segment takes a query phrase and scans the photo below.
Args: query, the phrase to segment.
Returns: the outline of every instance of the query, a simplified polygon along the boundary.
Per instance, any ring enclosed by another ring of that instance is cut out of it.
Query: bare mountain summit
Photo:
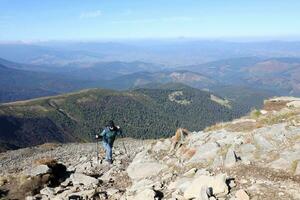
[[[91,143],[79,144],[47,144],[36,147],[16,150],[0,154],[1,161],[0,168],[0,193],[3,198],[12,199],[101,199],[148,200],[158,199],[179,200],[195,199],[200,200],[232,200],[263,199],[277,200],[286,199],[300,199],[300,98],[281,97],[267,100],[262,110],[255,110],[249,115],[233,121],[214,125],[201,132],[190,132],[185,129],[178,129],[175,135],[171,138],[156,140],[134,140],[130,139],[118,140],[114,152],[114,162],[111,166],[101,160],[97,163],[95,151],[96,145]],[[101,157],[104,152],[100,151]]]

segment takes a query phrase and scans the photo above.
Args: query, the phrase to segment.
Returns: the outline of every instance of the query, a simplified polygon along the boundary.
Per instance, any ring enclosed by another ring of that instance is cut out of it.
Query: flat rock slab
[[[51,173],[51,169],[46,165],[39,165],[31,169],[25,171],[24,174],[30,176],[37,176],[45,174]]]
[[[262,136],[258,134],[257,133],[254,137],[254,140],[258,146],[259,146],[260,150],[267,152],[273,150],[274,148],[272,144],[266,139]]]
[[[70,176],[70,179],[74,185],[78,185],[82,184],[86,186],[97,185],[99,182],[99,180],[95,178],[79,173],[75,173]]]
[[[127,172],[130,178],[134,180],[144,179],[145,178],[157,175],[163,170],[167,168],[167,166],[163,164],[161,164],[157,162],[146,162],[136,163],[134,162],[129,165],[127,169]]]
[[[219,149],[219,146],[214,142],[210,142],[212,143],[207,143],[203,145],[198,148],[197,148],[196,152],[193,156],[193,157],[188,161],[193,163],[202,162],[206,160],[214,158],[216,156]]]

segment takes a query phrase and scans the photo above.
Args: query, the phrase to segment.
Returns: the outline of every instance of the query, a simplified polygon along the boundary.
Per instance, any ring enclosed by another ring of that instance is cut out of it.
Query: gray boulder
[[[224,166],[228,168],[232,167],[236,164],[237,160],[237,157],[235,151],[232,149],[234,148],[230,148],[227,152],[226,157],[224,162]]]
[[[226,175],[224,174],[220,174],[216,176],[205,176],[205,175],[197,177],[193,181],[185,191],[184,194],[184,196],[186,199],[201,198],[201,188],[203,187],[212,188],[213,194],[214,195],[217,197],[224,197],[228,192],[228,187],[226,183]]]
[[[81,184],[85,186],[94,186],[98,184],[99,182],[99,180],[95,178],[79,173],[75,173],[70,176],[70,179],[74,185],[79,185]]]
[[[254,134],[254,139],[255,143],[259,146],[260,150],[267,152],[273,150],[273,148],[274,148],[272,144],[262,136],[258,134],[256,134],[255,136]]]
[[[163,164],[161,164],[157,162],[143,162],[139,163],[132,163],[128,166],[127,171],[128,174],[130,178],[135,180],[142,179],[153,176],[157,175],[163,170],[167,168],[167,166]]]
[[[32,168],[28,170],[26,170],[24,174],[28,176],[37,176],[46,174],[51,173],[51,169],[46,165],[39,165],[37,166]]]

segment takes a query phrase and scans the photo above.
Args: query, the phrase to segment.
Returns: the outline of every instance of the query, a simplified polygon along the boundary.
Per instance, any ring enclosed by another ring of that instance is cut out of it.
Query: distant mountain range
[[[206,76],[210,76],[221,82],[226,85],[237,85],[250,86],[254,88],[263,89],[268,89],[283,95],[293,95],[300,96],[300,58],[273,58],[265,59],[254,57],[247,57],[245,58],[239,58],[223,60],[208,63],[204,64],[182,67],[182,69],[188,69],[191,71],[200,73]]]
[[[126,40],[114,42],[65,42],[61,41],[55,42],[39,42],[30,44],[20,43],[0,44],[0,57],[16,62],[30,64],[45,66],[56,66],[56,67],[69,65],[76,66],[84,66],[91,63],[116,61],[127,62],[142,61],[142,62],[163,64],[170,67],[188,65],[192,65],[225,59],[244,57],[261,57],[265,58],[278,57],[300,57],[300,42],[271,41],[263,42],[240,42],[218,41],[182,39],[168,40]]]
[[[170,136],[179,127],[189,127],[190,130],[200,130],[207,126],[220,121],[227,121],[240,115],[233,110],[234,102],[228,102],[224,104],[222,98],[215,96],[210,93],[179,84],[172,83],[153,89],[139,89],[128,91],[119,92],[111,90],[95,89],[84,90],[74,93],[69,93],[62,95],[0,105],[0,146],[4,149],[11,149],[40,144],[47,142],[58,142],[87,141],[92,140],[93,134],[99,133],[107,121],[111,119],[115,120],[117,124],[124,128],[124,131],[127,137],[142,138],[157,138]]]
[[[162,83],[175,82],[182,83],[199,88],[209,88],[217,83],[211,78],[202,75],[198,73],[192,72],[185,70],[170,70],[166,69],[162,66],[149,63],[139,62],[112,62],[96,63],[84,68],[77,68],[65,67],[61,69],[37,70],[38,66],[34,65],[15,63],[4,59],[0,59],[0,65],[2,66],[0,78],[0,102],[6,102],[50,95],[73,91],[85,88],[98,87],[121,90],[140,87],[146,84],[153,83]],[[25,91],[21,93],[17,91]]]

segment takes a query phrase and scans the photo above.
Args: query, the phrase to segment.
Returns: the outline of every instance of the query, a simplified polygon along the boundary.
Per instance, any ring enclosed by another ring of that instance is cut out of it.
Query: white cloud
[[[133,19],[131,20],[118,20],[112,21],[113,24],[117,24],[130,23],[134,24],[139,23],[150,23],[157,22],[157,19]]]
[[[94,11],[82,12],[80,15],[80,17],[81,19],[94,18],[98,17],[102,15],[102,12],[100,10],[96,10]]]
[[[162,22],[166,23],[181,22],[186,22],[193,21],[197,20],[197,19],[190,17],[167,17],[165,18],[161,18],[145,19],[141,19],[123,20],[118,20],[112,21],[113,24],[117,24],[130,23],[134,24],[143,23],[151,23]]]

